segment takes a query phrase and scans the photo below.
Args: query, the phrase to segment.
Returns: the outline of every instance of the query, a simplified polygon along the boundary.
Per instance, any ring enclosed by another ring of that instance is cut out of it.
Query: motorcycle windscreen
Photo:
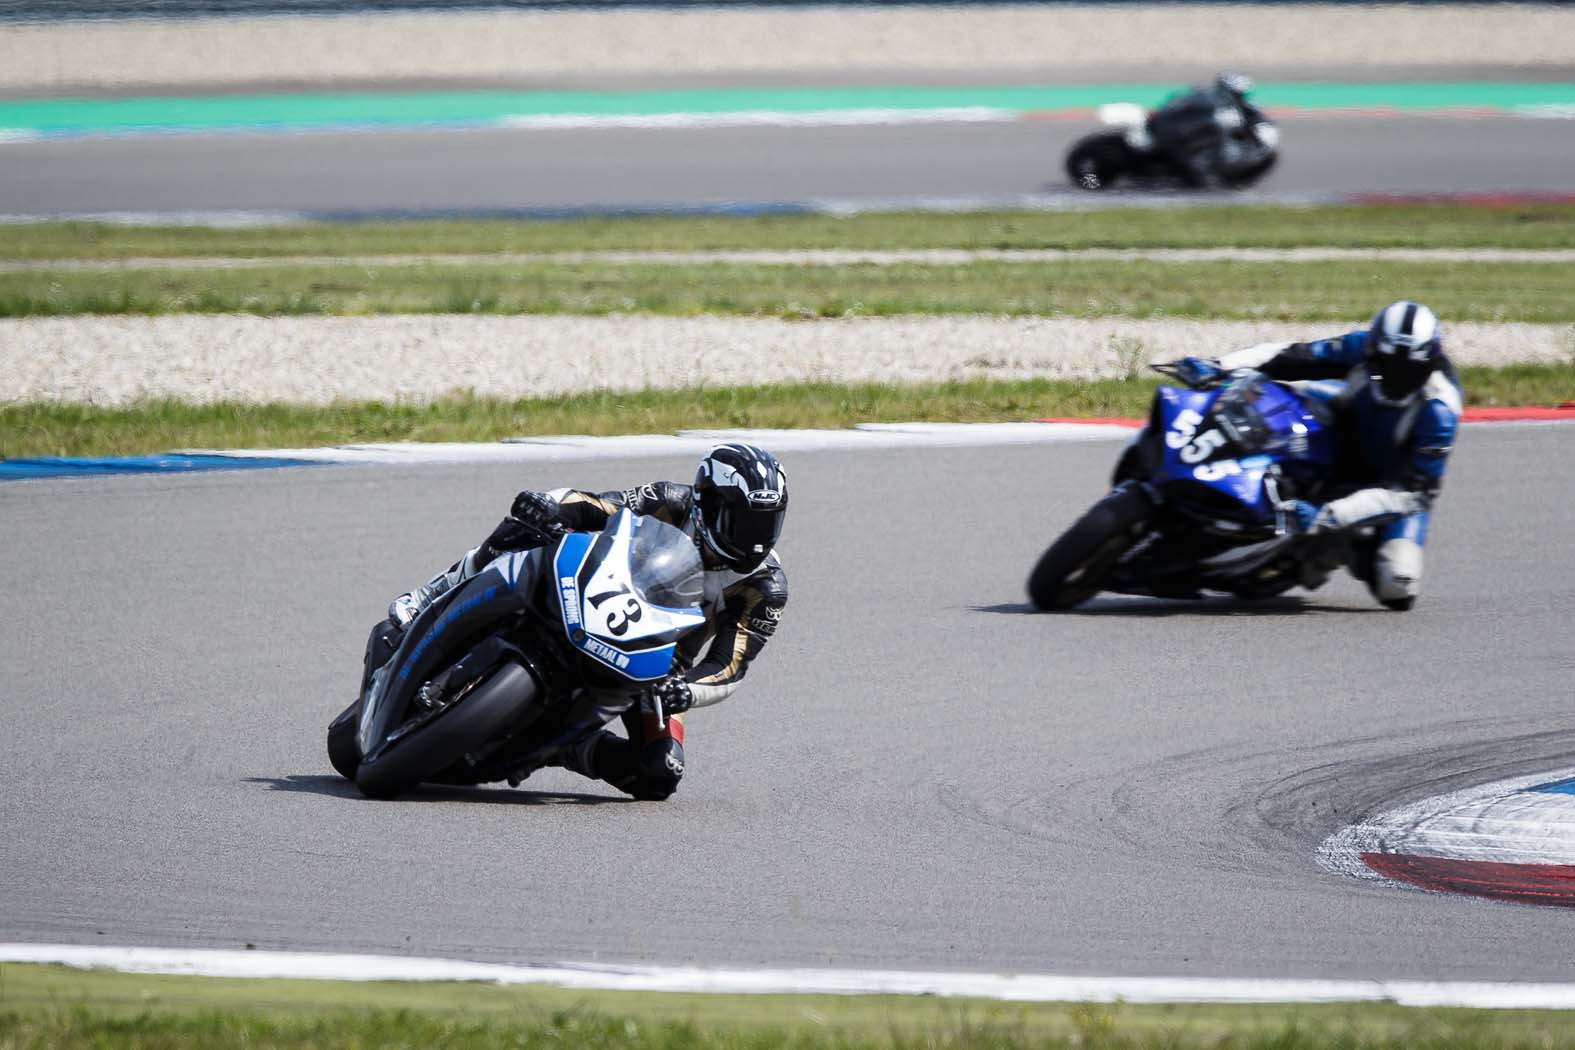
[[[622,510],[609,521],[602,534],[572,533],[561,541],[554,560],[559,605],[568,642],[597,663],[632,681],[651,681],[669,673],[679,636],[706,621],[700,608],[705,573],[693,540],[681,531],[658,520]]]

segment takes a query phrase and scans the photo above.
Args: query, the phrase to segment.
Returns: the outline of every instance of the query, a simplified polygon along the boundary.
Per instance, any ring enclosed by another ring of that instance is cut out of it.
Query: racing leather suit
[[[1383,404],[1364,366],[1370,332],[1363,330],[1313,342],[1263,344],[1224,355],[1219,359],[1221,369],[1253,368],[1278,381],[1308,381],[1302,390],[1329,409],[1336,436],[1336,459],[1331,497],[1318,512],[1314,527],[1319,533],[1350,538],[1348,565],[1380,602],[1392,608],[1408,609],[1418,595],[1431,507],[1438,496],[1461,417],[1463,397],[1455,369],[1447,359],[1427,380],[1418,396],[1401,405]]]
[[[1148,117],[1146,127],[1157,151],[1171,158],[1188,184],[1196,188],[1214,187],[1224,180],[1255,177],[1272,167],[1277,156],[1274,149],[1259,138],[1258,127],[1270,123],[1264,113],[1241,96],[1212,84],[1172,98]]]
[[[744,575],[727,568],[706,568],[702,604],[707,623],[680,638],[675,655],[675,671],[688,685],[694,708],[717,704],[733,692],[779,624],[788,599],[786,575],[774,551],[754,570]],[[684,724],[682,714],[672,715],[662,724],[635,704],[622,714],[627,738],[603,729],[574,747],[560,759],[565,768],[608,783],[637,798],[664,799],[675,790],[684,772]],[[629,489],[598,494],[565,488],[547,492],[557,505],[556,524],[571,530],[598,531],[622,508],[663,521],[694,537],[693,490],[689,485],[660,481]],[[499,554],[538,545],[542,540],[511,517],[503,520],[487,540],[416,592],[423,607],[434,598],[485,568]]]

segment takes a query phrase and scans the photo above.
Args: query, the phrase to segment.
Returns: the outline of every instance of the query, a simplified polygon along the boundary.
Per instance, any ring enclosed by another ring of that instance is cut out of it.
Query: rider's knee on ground
[[[677,788],[684,771],[683,746],[675,740],[662,738],[641,745],[606,731],[598,734],[587,755],[587,768],[575,770],[603,781],[635,798],[645,800],[662,800],[670,797]]]
[[[1423,551],[1420,545],[1407,538],[1395,538],[1383,542],[1377,549],[1369,586],[1372,593],[1381,603],[1390,608],[1403,611],[1411,607],[1419,593],[1423,566]]]
[[[681,742],[670,738],[659,738],[645,744],[640,750],[636,776],[631,787],[624,789],[637,798],[651,800],[662,800],[668,798],[676,791],[684,772],[684,750]]]

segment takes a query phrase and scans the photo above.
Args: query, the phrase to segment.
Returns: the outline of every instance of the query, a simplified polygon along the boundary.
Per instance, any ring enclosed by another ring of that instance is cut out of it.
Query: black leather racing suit
[[[1252,177],[1266,171],[1274,164],[1275,152],[1258,140],[1254,128],[1269,121],[1264,113],[1241,96],[1214,84],[1172,98],[1148,116],[1147,129],[1157,150],[1172,160],[1187,183],[1198,188],[1212,187],[1225,180]],[[1222,124],[1222,118],[1235,126]]]

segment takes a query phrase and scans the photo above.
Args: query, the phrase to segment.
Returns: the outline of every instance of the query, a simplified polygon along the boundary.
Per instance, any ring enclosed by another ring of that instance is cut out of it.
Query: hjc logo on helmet
[[[748,493],[747,498],[751,504],[757,504],[763,506],[775,506],[781,502],[782,496],[780,492],[769,489],[757,489]]]

